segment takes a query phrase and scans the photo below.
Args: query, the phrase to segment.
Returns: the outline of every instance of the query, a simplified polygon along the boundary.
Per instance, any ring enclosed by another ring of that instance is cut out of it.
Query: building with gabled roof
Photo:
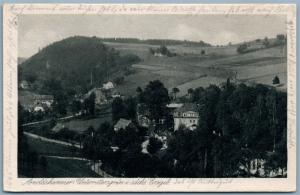
[[[114,126],[114,131],[118,131],[122,129],[124,129],[124,130],[133,123],[131,122],[133,121],[121,118]]]
[[[184,126],[189,129],[192,130],[196,129],[197,125],[198,127],[199,117],[198,108],[196,104],[191,103],[187,103],[182,106],[176,109],[173,114],[174,122],[174,129],[175,131],[179,129],[180,126]]]

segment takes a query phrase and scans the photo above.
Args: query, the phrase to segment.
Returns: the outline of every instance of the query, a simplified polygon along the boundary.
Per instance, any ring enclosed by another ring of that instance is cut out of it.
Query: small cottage
[[[121,118],[114,126],[114,131],[116,131],[116,132],[122,129],[123,129],[125,130],[128,126],[133,125],[132,121],[130,120],[125,119]]]

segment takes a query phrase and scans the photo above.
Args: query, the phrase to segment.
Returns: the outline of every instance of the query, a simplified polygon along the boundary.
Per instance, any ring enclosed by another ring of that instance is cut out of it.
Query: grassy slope
[[[63,124],[65,128],[67,128],[72,131],[74,131],[78,133],[82,133],[88,129],[91,125],[94,129],[98,129],[102,123],[107,122],[111,123],[111,117],[112,116],[108,115],[107,116],[90,119],[76,119],[64,122],[60,122],[60,124]]]
[[[36,152],[40,155],[55,156],[74,157],[81,157],[80,151],[76,148],[74,148],[67,146],[62,145],[53,143],[51,143],[37,139],[31,138],[32,137],[27,137],[28,143],[30,148]]]
[[[88,161],[85,161],[73,159],[61,159],[50,157],[46,157],[46,161],[47,163],[46,167],[44,167],[39,164],[38,163],[32,171],[31,169],[31,177],[38,178],[70,178],[91,177],[100,177],[96,173],[91,170]],[[21,176],[19,177],[23,177],[25,176]]]
[[[233,77],[237,71],[237,78],[242,81],[247,82],[255,82],[272,85],[272,80],[275,75],[278,75],[283,85],[281,88],[286,89],[286,56],[283,49],[279,47],[264,49],[244,54],[237,54],[236,50],[237,46],[213,47],[187,47],[179,45],[167,47],[172,51],[180,55],[178,56],[169,58],[167,57],[155,57],[149,54],[149,48],[154,48],[159,46],[141,44],[109,43],[105,43],[121,51],[121,54],[134,53],[144,60],[132,66],[136,71],[136,73],[125,77],[125,82],[116,88],[125,95],[135,95],[135,89],[139,86],[144,87],[149,81],[157,79],[161,80],[169,90],[174,87],[178,87],[181,91],[179,95],[185,95],[187,88],[195,88],[201,86],[206,87],[210,84],[219,84],[226,81],[226,78]],[[206,52],[205,56],[200,55],[203,48]]]
[[[33,173],[33,177],[47,177],[51,178],[62,177],[100,177],[90,169],[90,166],[87,161],[84,161],[76,159],[61,159],[47,156],[51,156],[74,157],[81,157],[80,153],[78,149],[63,145],[46,142],[38,139],[34,139],[27,136],[28,143],[30,148],[36,152],[37,152],[39,156],[45,156],[47,161],[47,165],[45,169],[39,164],[36,165]]]
[[[47,157],[47,165],[46,170],[41,171],[37,171],[36,177],[40,177],[57,178],[61,177],[62,178],[66,178],[64,177],[70,178],[75,177],[73,178],[82,177],[99,177],[96,173],[91,170],[87,161],[76,160],[68,159],[60,159],[49,157]],[[41,170],[43,169],[39,167]]]

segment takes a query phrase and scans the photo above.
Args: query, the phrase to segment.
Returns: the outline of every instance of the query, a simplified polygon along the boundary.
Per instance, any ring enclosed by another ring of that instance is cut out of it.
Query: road
[[[33,122],[27,123],[21,125],[22,127],[27,126],[31,126],[32,125],[46,123],[51,121],[53,119],[48,119],[46,120]],[[72,115],[70,116],[63,117],[56,119],[59,120],[65,120],[70,119],[78,116],[76,115]]]
[[[21,125],[22,127],[36,125],[36,124],[40,124],[44,123],[51,122],[52,119],[48,119],[46,120],[38,121],[26,123]],[[68,116],[55,119],[58,121],[70,119],[81,116],[79,114],[75,114],[75,115]],[[102,117],[113,114],[110,112],[103,112],[98,114],[94,117]]]

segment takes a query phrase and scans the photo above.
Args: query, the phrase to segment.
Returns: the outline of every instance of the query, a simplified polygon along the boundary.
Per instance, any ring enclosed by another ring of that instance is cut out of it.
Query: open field
[[[107,45],[111,46],[120,51],[121,54],[127,54],[132,53],[138,55],[142,60],[137,64],[131,66],[136,72],[125,77],[125,82],[117,87],[118,91],[127,96],[134,95],[137,87],[145,87],[149,81],[158,79],[163,82],[166,87],[170,90],[174,87],[180,88],[179,96],[185,95],[188,88],[206,87],[212,84],[218,85],[224,82],[229,78],[243,82],[260,83],[268,85],[272,85],[272,79],[277,75],[281,81],[280,90],[286,90],[287,74],[287,69],[286,65],[287,61],[285,48],[281,46],[258,50],[242,54],[236,52],[237,45],[217,47],[189,47],[182,45],[171,45],[166,47],[172,52],[174,52],[178,55],[174,57],[157,57],[150,54],[149,48],[158,48],[159,45],[136,44],[120,43],[114,43],[106,42]],[[205,50],[205,55],[201,55],[201,50]]]
[[[94,129],[98,129],[102,123],[107,122],[111,123],[111,115],[108,114],[103,116],[91,119],[76,119],[64,122],[58,122],[54,128],[52,130],[53,132],[57,132],[63,128],[67,128],[72,131],[74,131],[78,133],[82,133],[88,129],[89,127],[93,127]]]
[[[40,139],[36,139],[31,137],[27,137],[28,144],[30,148],[33,148],[35,152],[36,152],[40,155],[53,156],[75,157],[81,157],[80,151],[77,148],[63,145],[59,144],[52,143],[44,141]]]
[[[69,158],[70,159],[63,159],[49,156],[45,156],[47,164],[46,167],[42,167],[39,164],[36,168],[35,166],[36,171],[34,171],[34,177],[49,178],[63,178],[67,177],[69,178],[90,177],[101,177],[93,171],[91,170],[90,165],[88,161],[81,160]]]

